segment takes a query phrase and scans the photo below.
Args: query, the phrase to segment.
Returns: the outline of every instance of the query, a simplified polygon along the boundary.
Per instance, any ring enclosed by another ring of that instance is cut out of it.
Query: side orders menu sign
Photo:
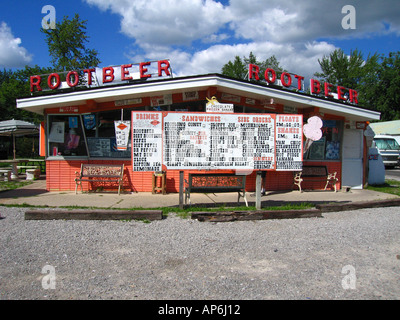
[[[301,170],[303,157],[302,156],[303,136],[302,132],[303,120],[302,115],[272,114],[244,114],[173,112],[152,112],[132,111],[132,155],[133,171],[160,171],[164,169],[173,170],[202,170],[206,169],[237,170]]]

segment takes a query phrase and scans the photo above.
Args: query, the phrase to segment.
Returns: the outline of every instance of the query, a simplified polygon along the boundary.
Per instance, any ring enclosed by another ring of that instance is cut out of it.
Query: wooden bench
[[[190,198],[190,194],[194,192],[197,193],[213,193],[234,192],[238,192],[238,204],[241,197],[243,197],[247,207],[248,203],[246,197],[245,184],[246,186],[246,176],[244,175],[228,174],[220,173],[218,174],[189,174],[189,181],[185,180],[186,184],[185,191],[185,205],[189,199],[189,204],[191,203]]]
[[[110,165],[106,164],[81,164],[81,168],[80,172],[75,172],[76,176],[75,180],[76,184],[75,193],[76,195],[78,186],[79,185],[81,186],[81,190],[83,193],[82,183],[83,181],[90,182],[114,182],[118,183],[118,195],[120,195],[121,187],[123,183],[124,164],[120,165],[116,165],[114,164]]]
[[[311,181],[322,181],[326,182],[324,190],[326,190],[329,184],[332,184],[336,193],[337,191],[336,184],[338,180],[336,177],[337,172],[332,173],[328,173],[327,166],[303,166],[302,171],[298,172],[294,172],[294,185],[298,185],[300,192],[302,192],[301,184],[304,180]]]

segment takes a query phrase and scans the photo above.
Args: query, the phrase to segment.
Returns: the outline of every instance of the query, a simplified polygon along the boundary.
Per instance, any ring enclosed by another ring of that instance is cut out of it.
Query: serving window
[[[129,139],[127,149],[123,151],[117,149],[115,126],[114,121],[120,120],[121,118],[130,120],[130,110],[123,110],[121,115],[121,110],[115,110],[111,111],[79,115],[48,115],[48,150],[47,155],[50,157],[81,157],[102,158],[131,158],[130,137]]]
[[[343,121],[335,120],[323,120],[323,126],[321,129],[323,134],[321,139],[312,143],[307,153],[304,157],[304,160],[341,160],[341,145],[343,130]]]
[[[127,149],[123,151],[117,149],[116,135],[115,130],[115,121],[121,120],[121,118],[130,120],[130,111],[126,110],[123,110],[121,115],[121,110],[114,110],[110,111],[107,111],[84,115],[82,115],[85,131],[86,132],[88,149],[90,157],[97,158],[131,158],[130,138],[129,140]]]
[[[87,156],[87,150],[84,131],[82,128],[82,123],[79,115],[49,115],[48,120],[48,156]]]

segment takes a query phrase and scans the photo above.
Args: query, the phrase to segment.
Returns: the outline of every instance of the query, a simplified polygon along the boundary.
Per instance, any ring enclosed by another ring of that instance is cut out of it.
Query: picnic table
[[[18,167],[17,169],[18,164],[23,163],[25,163],[29,160],[23,159],[7,159],[5,160],[0,160],[0,163],[7,163],[11,165],[12,169],[11,174],[11,178],[12,180],[16,180],[19,178],[18,175]]]
[[[41,173],[45,173],[46,171],[45,167],[46,165],[45,159],[29,159],[27,160],[21,160],[20,163],[20,167],[31,167],[32,165],[40,168]],[[31,164],[31,166],[28,166],[28,164]]]

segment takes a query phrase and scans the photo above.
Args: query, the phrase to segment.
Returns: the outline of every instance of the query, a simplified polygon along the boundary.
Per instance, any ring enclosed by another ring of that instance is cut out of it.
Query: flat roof
[[[375,133],[376,134],[396,135],[400,135],[400,120],[395,120],[391,121],[387,121],[383,122],[371,123],[369,124]]]
[[[193,76],[141,81],[123,84],[97,87],[93,88],[72,88],[64,90],[58,90],[54,92],[46,92],[36,96],[31,96],[17,99],[17,108],[23,109],[40,114],[44,114],[44,109],[59,107],[84,105],[89,99],[99,103],[120,100],[185,92],[206,90],[210,87],[216,87],[218,91],[260,100],[269,99],[274,99],[274,102],[299,109],[313,107],[319,107],[321,113],[328,113],[334,115],[343,116],[347,119],[361,121],[380,120],[380,112],[375,111],[356,106],[345,102],[311,95],[304,93],[287,90],[274,85],[269,85],[265,83],[257,83],[241,80],[218,74],[206,74]]]

